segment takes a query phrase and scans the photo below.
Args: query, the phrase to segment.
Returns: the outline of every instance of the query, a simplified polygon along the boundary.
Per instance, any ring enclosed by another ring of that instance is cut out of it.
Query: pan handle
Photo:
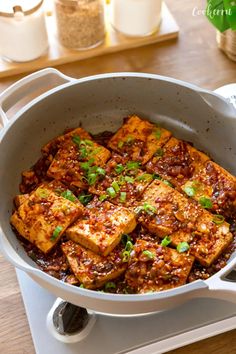
[[[40,86],[44,85],[52,80],[53,84],[55,80],[55,86],[59,86],[70,83],[77,80],[70,77],[53,68],[47,68],[42,70],[35,72],[23,78],[12,85],[0,94],[0,119],[4,127],[9,123],[9,120],[6,112],[13,106],[21,99],[34,91],[36,91]]]

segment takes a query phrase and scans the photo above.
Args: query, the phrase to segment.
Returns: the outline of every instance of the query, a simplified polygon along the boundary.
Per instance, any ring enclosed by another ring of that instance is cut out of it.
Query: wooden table
[[[89,75],[108,72],[127,71],[147,72],[165,75],[188,81],[208,89],[214,89],[225,84],[236,82],[236,63],[232,62],[221,52],[217,48],[215,40],[215,31],[203,15],[192,16],[193,8],[204,9],[205,5],[205,0],[166,0],[181,29],[179,40],[149,46],[91,59],[81,62],[60,66],[59,70],[72,77],[81,77]],[[0,256],[0,353],[9,354],[33,354],[34,350],[28,325],[13,267]],[[236,353],[236,330],[229,332],[171,352],[173,354],[211,354],[231,354]],[[0,81],[0,92],[20,78],[21,77],[11,77]]]

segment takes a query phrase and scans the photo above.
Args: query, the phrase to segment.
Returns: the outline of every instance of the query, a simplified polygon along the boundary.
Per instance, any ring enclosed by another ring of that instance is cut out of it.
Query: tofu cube
[[[166,185],[160,181],[154,181],[149,186],[144,193],[142,198],[142,202],[139,207],[135,209],[139,214],[139,220],[143,226],[147,228],[152,233],[162,238],[169,235],[173,246],[177,246],[182,242],[187,242],[190,247],[190,252],[203,266],[210,266],[214,261],[232,241],[232,235],[229,230],[229,225],[216,215],[213,215],[196,203],[185,197],[176,190]]]
[[[123,234],[132,232],[136,226],[135,214],[131,212],[127,209],[120,206],[114,205],[106,201],[102,203],[97,202],[97,205],[91,205],[87,207],[84,216],[67,229],[66,234],[68,238],[98,254],[106,256],[115,248],[120,241]]]
[[[193,174],[201,168],[205,162],[209,160],[209,157],[203,153],[199,151],[184,141],[179,140],[173,137],[154,155],[151,161],[149,161],[146,167],[148,172],[157,174],[171,182],[175,187],[180,187],[188,180],[193,176]]]
[[[126,281],[130,287],[134,289],[137,293],[141,293],[161,291],[171,289],[185,284],[186,282],[194,261],[194,257],[193,257],[187,253],[180,254],[175,250],[168,247],[163,247],[154,242],[141,240],[137,240],[133,250],[128,264],[128,268],[125,274]]]
[[[104,166],[110,156],[110,152],[109,150],[90,139],[83,139],[78,135],[71,135],[63,144],[57,152],[47,172],[48,176],[69,185],[75,186],[79,188],[84,189],[95,182],[96,178],[100,176],[100,173],[98,167]]]
[[[70,240],[62,244],[62,249],[67,258],[69,264],[72,270],[76,277],[79,281],[85,288],[92,289],[97,289],[102,287],[107,281],[113,280],[117,278],[124,273],[127,267],[127,263],[122,262],[121,254],[122,250],[118,247],[111,252],[109,256],[105,257],[98,255],[87,249],[77,244]]]
[[[122,155],[127,155],[130,159],[136,161],[140,161],[144,165],[165,143],[170,139],[171,133],[167,130],[157,126],[153,124],[146,120],[142,119],[135,115],[128,117],[123,125],[117,132],[110,140],[108,144],[108,147]]]
[[[42,184],[26,198],[23,202],[13,214],[11,218],[11,223],[19,233],[19,234],[38,247],[41,251],[45,253],[49,252],[58,241],[68,226],[76,220],[83,213],[83,207],[74,195],[70,191],[70,200],[63,196],[67,189],[60,183],[56,181],[47,184]]]
[[[207,161],[202,167],[202,168],[194,173],[191,179],[182,186],[182,190],[186,193],[190,188],[195,191],[192,196],[195,200],[199,201],[201,205],[204,205],[204,201],[206,202],[208,198],[207,208],[217,213],[233,219],[236,219],[236,178],[227,171],[215,163],[211,161]]]

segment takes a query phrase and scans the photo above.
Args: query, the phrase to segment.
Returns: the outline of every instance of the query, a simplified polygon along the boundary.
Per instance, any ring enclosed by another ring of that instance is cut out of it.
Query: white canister
[[[45,53],[48,47],[48,40],[43,9],[43,0],[9,0],[7,1],[0,1],[0,54],[2,57],[12,61],[23,62],[33,60],[39,57]]]
[[[115,29],[124,34],[130,36],[146,36],[151,34],[155,32],[158,28],[160,24],[161,20],[161,14],[162,0],[111,0],[111,23]]]

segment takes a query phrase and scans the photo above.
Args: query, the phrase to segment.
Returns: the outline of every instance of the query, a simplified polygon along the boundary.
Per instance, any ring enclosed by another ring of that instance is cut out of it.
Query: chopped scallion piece
[[[152,177],[155,181],[155,179],[160,180],[163,178],[159,177],[161,176],[157,174],[153,174]]]
[[[105,176],[105,172],[106,173],[104,169],[100,167],[99,168],[98,166],[96,170],[97,174],[104,176]]]
[[[119,174],[124,171],[124,166],[121,164],[117,164],[116,169],[115,167],[115,171],[118,175]]]
[[[80,136],[76,136],[76,135],[72,137],[72,141],[78,146],[80,146],[81,140]]]
[[[164,152],[162,148],[158,148],[154,155],[154,156],[158,157],[162,157],[164,154]]]
[[[125,247],[127,243],[129,240],[131,243],[132,240],[130,236],[131,235],[125,234],[123,234],[121,240],[121,242]]]
[[[156,128],[156,131],[155,129],[154,134],[157,140],[158,138],[158,141],[161,137],[161,133],[162,134],[160,129],[158,128]]]
[[[154,253],[148,250],[144,250],[142,253],[142,254],[150,259],[154,259],[155,255]]]
[[[153,206],[147,203],[144,203],[143,208],[143,209],[146,213],[151,214],[155,213],[157,211],[156,207]]]
[[[190,247],[188,243],[186,242],[180,242],[177,246],[177,250],[180,254],[181,253],[188,251]]]
[[[93,173],[89,174],[87,178],[89,186],[90,185],[94,185],[96,183],[97,179],[97,174],[96,173]]]
[[[67,190],[62,192],[61,195],[62,197],[69,200],[73,202],[77,201],[75,200],[77,199],[71,191],[67,189]]]
[[[118,148],[121,149],[123,147],[124,143],[123,141],[119,141],[118,144]]]
[[[116,193],[118,193],[120,189],[119,184],[118,185],[117,181],[113,181],[112,183],[112,187],[113,187]]]
[[[81,194],[78,198],[80,202],[84,205],[86,205],[92,200],[93,196],[91,194],[85,195],[86,194]]]
[[[48,197],[49,195],[49,191],[45,189],[41,188],[38,188],[36,191],[37,196],[41,197],[39,198],[43,198],[43,199]]]
[[[207,209],[211,209],[213,207],[211,199],[210,199],[206,197],[201,197],[199,200],[199,202],[203,208]]]
[[[116,284],[113,282],[107,282],[105,285],[105,289],[106,291],[110,289],[116,289]]]
[[[185,186],[184,188],[184,192],[190,197],[191,197],[195,196],[196,192],[196,187],[190,186]]]
[[[128,136],[126,140],[126,143],[129,144],[133,142],[134,141],[134,137],[132,136]]]
[[[128,163],[127,161],[126,168],[127,170],[131,170],[138,169],[140,167],[140,163],[135,161],[129,161]]]
[[[220,215],[221,214],[217,214],[213,216],[213,222],[218,225],[222,224],[222,222],[223,224],[225,220],[224,216]]]
[[[140,175],[135,178],[137,181],[145,181],[147,182],[153,180],[153,175],[147,173],[143,173],[145,174]]]
[[[101,202],[107,199],[109,197],[107,195],[103,194],[104,195],[100,195],[99,198],[99,199]]]
[[[168,186],[173,188],[173,184],[167,180],[163,180],[163,183],[167,185]]]
[[[123,251],[122,254],[122,262],[124,262],[124,263],[129,261],[130,256],[130,252],[128,251]]]
[[[85,288],[84,285],[85,284],[80,284],[79,288],[80,287],[81,288]]]
[[[108,195],[112,198],[115,198],[116,196],[116,192],[114,188],[112,187],[108,187],[110,188],[106,188],[108,189],[106,190]]]
[[[124,203],[126,200],[126,196],[127,196],[126,192],[120,192],[120,202]]]
[[[58,225],[53,232],[53,233],[50,239],[52,240],[50,241],[55,241],[58,237],[63,229],[63,227]]]
[[[133,177],[125,176],[124,179],[127,183],[133,184],[134,182],[134,178]]]
[[[171,243],[171,238],[168,236],[167,236],[162,240],[161,245],[161,246],[166,247]]]

